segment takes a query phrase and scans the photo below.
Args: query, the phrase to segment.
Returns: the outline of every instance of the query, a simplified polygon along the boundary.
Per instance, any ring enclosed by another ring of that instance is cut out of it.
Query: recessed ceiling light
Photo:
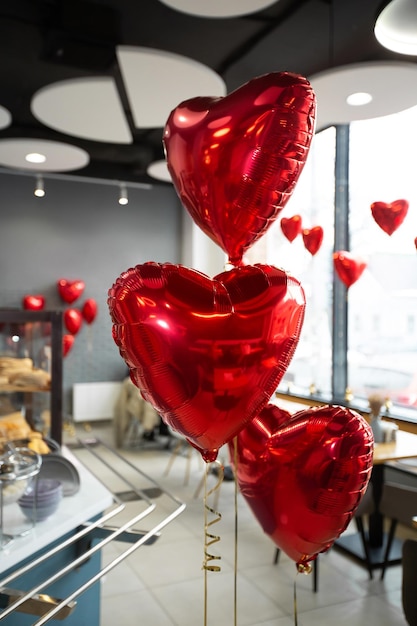
[[[372,95],[366,92],[357,92],[350,94],[346,99],[347,104],[348,104],[352,106],[363,106],[371,102],[373,98],[372,99]]]
[[[46,157],[44,154],[33,152],[34,153],[29,153],[25,155],[25,160],[31,163],[43,163],[46,161]]]

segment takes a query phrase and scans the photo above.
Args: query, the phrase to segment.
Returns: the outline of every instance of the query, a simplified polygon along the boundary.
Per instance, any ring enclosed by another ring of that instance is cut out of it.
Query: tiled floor
[[[235,487],[233,481],[224,481],[221,485],[217,507],[223,518],[209,530],[220,537],[220,541],[211,547],[211,553],[219,555],[220,572],[207,572],[206,578],[202,566],[204,555],[204,514],[203,491],[198,489],[205,469],[197,452],[192,453],[190,478],[186,485],[187,456],[180,454],[166,473],[171,452],[160,448],[129,448],[120,452],[134,465],[150,476],[164,489],[186,503],[185,511],[161,530],[161,535],[152,546],[142,546],[108,573],[102,583],[102,613],[101,626],[280,626],[294,626],[294,581],[296,590],[298,626],[322,626],[326,624],[342,626],[402,626],[406,624],[401,607],[401,566],[388,568],[384,581],[380,581],[376,571],[374,580],[369,580],[366,570],[333,549],[319,559],[319,590],[314,594],[312,575],[295,575],[295,564],[282,553],[276,566],[273,562],[275,547],[259,526],[241,496],[237,496],[237,527],[235,511]],[[80,438],[95,436],[112,443],[112,427],[100,425],[87,434],[78,428]],[[127,546],[119,542],[104,548],[103,560],[107,564]],[[142,521],[142,527],[147,529],[152,522],[152,515]],[[155,499],[160,510],[169,511],[165,504]],[[208,487],[214,486],[214,476],[209,476]],[[235,545],[237,545],[237,567],[235,567]]]

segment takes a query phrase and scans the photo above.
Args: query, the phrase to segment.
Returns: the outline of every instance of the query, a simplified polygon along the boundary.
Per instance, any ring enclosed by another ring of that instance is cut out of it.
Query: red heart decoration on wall
[[[347,527],[365,491],[371,475],[373,456],[373,438],[371,428],[361,415],[344,407],[332,406],[322,406],[300,411],[288,419],[288,413],[269,403],[260,414],[237,435],[236,442],[237,466],[235,470],[240,490],[266,534],[299,566],[304,567],[320,553],[326,551]],[[229,448],[232,465],[235,459],[234,442],[229,442]]]
[[[90,324],[96,319],[98,309],[96,301],[91,298],[84,302],[82,309],[82,315],[85,321]]]
[[[324,234],[322,226],[316,226],[310,229],[302,229],[302,236],[304,245],[308,252],[313,256],[317,253],[320,248],[322,244]]]
[[[82,314],[79,310],[74,308],[71,308],[64,311],[63,317],[65,326],[69,333],[74,335],[78,333],[82,325],[83,317],[82,319]]]
[[[354,257],[349,251],[338,251],[333,254],[334,267],[340,279],[346,286],[348,288],[358,280],[367,266],[366,262],[361,257]]]
[[[301,233],[302,225],[302,219],[300,215],[295,215],[289,218],[282,217],[280,224],[281,229],[286,238],[291,242],[294,241],[297,236]]]
[[[391,203],[386,203],[378,201],[371,204],[371,211],[374,219],[381,229],[389,235],[393,234],[403,222],[408,212],[409,204],[407,200],[403,199],[399,199]]]
[[[276,72],[255,78],[223,98],[198,97],[183,102],[171,112],[165,127],[163,138],[168,166],[177,194],[196,224],[228,254],[230,264],[239,265],[246,250],[258,240],[272,224],[289,199],[305,163],[314,131],[315,117],[315,95],[308,81],[299,75],[286,72]]]
[[[45,303],[45,297],[42,295],[25,295],[22,302],[24,310],[40,310],[44,309]]]
[[[66,334],[64,334],[62,340],[63,357],[67,356],[67,355],[73,346],[75,339],[74,335]]]
[[[113,323],[113,337],[130,370],[132,380],[168,425],[188,439],[202,454],[206,461],[215,460],[219,448],[231,438],[266,405],[286,370],[299,340],[305,309],[304,293],[299,282],[284,271],[267,265],[242,266],[220,274],[213,279],[195,270],[171,264],[144,263],[123,273],[109,291],[108,303]]]
[[[60,279],[57,283],[58,292],[62,300],[67,303],[70,304],[74,302],[81,296],[84,291],[85,287],[85,283],[81,280],[74,280]]]

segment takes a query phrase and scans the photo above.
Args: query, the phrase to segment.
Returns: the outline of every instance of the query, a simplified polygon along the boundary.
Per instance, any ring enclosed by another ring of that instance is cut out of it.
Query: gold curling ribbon
[[[205,533],[204,554],[204,560],[202,568],[204,571],[204,626],[207,626],[207,571],[218,572],[222,571],[219,565],[210,564],[211,561],[220,560],[222,556],[209,554],[208,548],[214,544],[220,541],[220,536],[208,532],[209,527],[220,521],[222,517],[221,513],[210,507],[207,503],[208,498],[220,488],[223,481],[224,473],[224,467],[220,462],[215,461],[218,468],[217,481],[213,488],[207,491],[207,476],[211,465],[207,465],[204,477],[204,529]],[[210,521],[208,521],[208,513],[212,513],[215,517]]]
[[[221,567],[216,565],[209,565],[210,561],[217,560],[221,560],[220,556],[210,554],[207,549],[214,544],[220,541],[220,536],[208,532],[209,528],[220,521],[222,517],[221,513],[208,505],[208,498],[220,488],[223,481],[224,473],[224,467],[220,462],[216,461],[216,465],[218,466],[217,481],[214,487],[207,491],[207,476],[210,465],[207,466],[204,479],[204,524],[205,534],[204,557],[203,569],[209,571],[221,571]],[[208,521],[208,513],[212,513],[215,517],[210,521]]]
[[[296,578],[299,573],[308,574],[312,573],[312,567],[310,563],[302,563],[300,562],[296,564],[297,569],[296,576],[294,580],[293,600],[294,604],[294,626],[298,626],[297,604],[296,583]]]

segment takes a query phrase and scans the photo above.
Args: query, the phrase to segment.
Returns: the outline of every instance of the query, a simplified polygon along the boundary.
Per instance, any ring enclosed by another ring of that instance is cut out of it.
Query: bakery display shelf
[[[0,393],[13,393],[17,392],[26,393],[51,393],[51,386],[45,387],[30,386],[26,386],[7,384],[0,384]]]
[[[32,626],[40,626],[54,619],[76,619],[77,603],[80,598],[99,583],[102,578],[142,546],[152,545],[158,538],[162,530],[183,512],[186,505],[175,496],[160,487],[158,483],[121,455],[117,451],[100,440],[94,439],[78,439],[67,452],[80,469],[99,484],[110,497],[105,510],[81,523],[77,522],[73,533],[65,535],[42,551],[38,551],[33,558],[23,559],[6,573],[0,574],[0,624],[10,616],[26,614],[33,616]],[[49,588],[54,584],[77,572],[111,542],[122,542],[129,546],[122,551],[118,546],[117,556],[103,566],[100,560],[100,567],[86,580],[59,598],[49,595]],[[57,555],[70,547],[76,551],[76,558],[70,558],[66,564],[51,573],[51,564]],[[18,585],[28,574],[36,583],[26,589],[20,589]],[[94,498],[93,489],[89,487],[87,495],[89,500]],[[49,573],[44,577],[40,575],[43,569]],[[141,529],[143,525],[147,526],[146,530]]]

